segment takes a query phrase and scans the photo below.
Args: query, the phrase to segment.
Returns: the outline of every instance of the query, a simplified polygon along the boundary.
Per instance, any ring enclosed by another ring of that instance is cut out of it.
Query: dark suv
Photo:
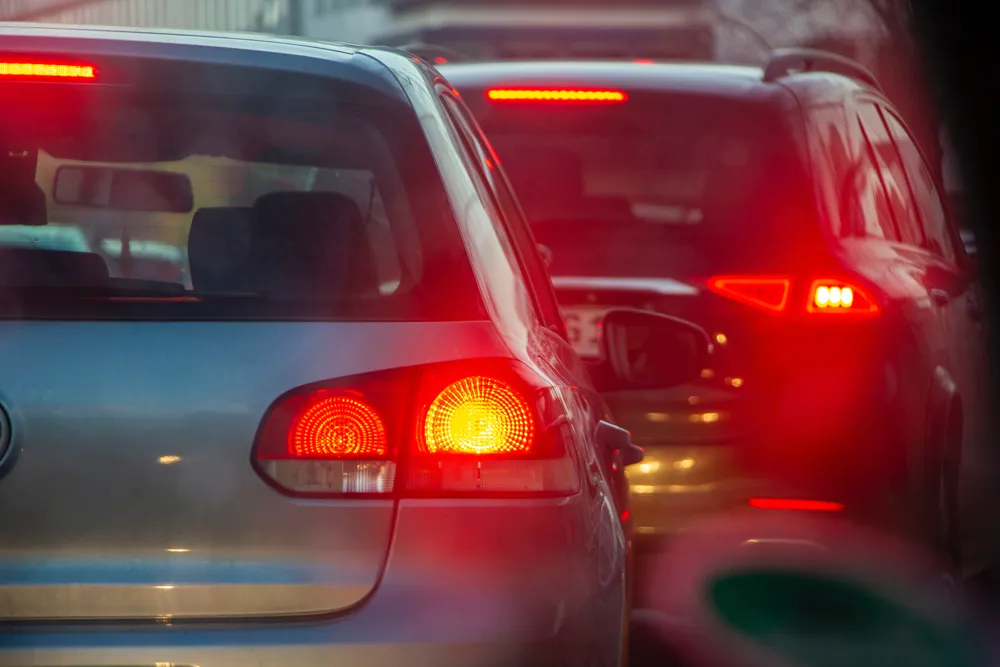
[[[571,337],[583,356],[597,356],[602,314],[614,306],[650,309],[698,322],[715,337],[714,361],[694,384],[672,391],[608,392],[608,403],[646,451],[646,460],[628,469],[638,532],[667,535],[699,513],[736,506],[854,513],[863,519],[902,520],[953,555],[957,553],[957,490],[964,438],[976,420],[982,366],[975,279],[955,226],[950,222],[930,168],[905,125],[870,73],[855,63],[821,51],[777,51],[763,68],[692,64],[519,62],[448,65],[440,69],[474,112],[506,169],[540,244],[544,245]]]

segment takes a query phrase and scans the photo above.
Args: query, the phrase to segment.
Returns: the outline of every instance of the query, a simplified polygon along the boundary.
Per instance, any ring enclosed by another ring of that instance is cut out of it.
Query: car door
[[[985,340],[981,322],[978,284],[969,269],[969,263],[955,221],[949,218],[946,207],[929,168],[914,139],[896,113],[884,105],[880,109],[907,175],[909,185],[925,236],[925,249],[933,256],[928,265],[927,279],[932,295],[940,305],[946,337],[948,366],[963,398],[965,432],[973,436],[983,413],[986,381]]]
[[[866,97],[853,100],[848,131],[852,167],[844,218],[841,226],[842,244],[847,252],[850,265],[880,288],[886,304],[879,324],[886,342],[884,354],[889,415],[902,453],[917,455],[926,439],[926,421],[919,416],[926,414],[933,369],[941,363],[945,350],[940,314],[930,299],[924,281],[925,265],[930,255],[914,243],[920,234],[912,220],[914,213],[898,168],[891,168],[892,147],[887,131],[873,100]]]

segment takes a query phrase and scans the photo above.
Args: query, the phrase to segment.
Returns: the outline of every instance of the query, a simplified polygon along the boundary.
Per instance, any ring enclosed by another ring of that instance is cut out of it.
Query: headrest
[[[188,242],[188,258],[193,286],[197,290],[211,292],[230,292],[249,293],[254,291],[250,258],[253,211],[249,208],[219,208],[201,208],[193,215]]]
[[[360,210],[351,198],[343,194],[328,192],[278,192],[264,195],[256,201],[254,208],[252,251],[251,258],[258,292],[287,299],[345,299],[378,292],[378,279],[374,257]]]
[[[105,286],[109,280],[108,266],[98,254],[58,250],[17,247],[1,247],[0,252],[0,284],[12,286]]]

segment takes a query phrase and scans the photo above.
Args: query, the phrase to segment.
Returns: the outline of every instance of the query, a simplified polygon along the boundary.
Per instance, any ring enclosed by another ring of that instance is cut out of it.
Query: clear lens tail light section
[[[519,363],[508,360],[484,360],[473,362],[447,363],[343,379],[327,386],[296,391],[277,401],[260,428],[253,461],[261,475],[285,494],[311,496],[403,496],[564,495],[577,492],[579,481],[573,431],[563,395]]]
[[[807,311],[811,313],[837,315],[871,316],[878,313],[878,307],[875,301],[863,288],[851,283],[835,279],[821,279],[813,281],[809,291],[809,299],[807,303]]]

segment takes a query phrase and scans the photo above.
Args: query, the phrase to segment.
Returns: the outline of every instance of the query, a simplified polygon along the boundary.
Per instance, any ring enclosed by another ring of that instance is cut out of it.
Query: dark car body
[[[715,338],[715,360],[697,383],[669,391],[608,393],[611,409],[647,452],[645,461],[628,469],[637,530],[655,535],[670,535],[700,514],[752,502],[762,507],[845,510],[865,519],[901,521],[903,514],[932,540],[952,542],[962,448],[979,417],[982,362],[976,284],[956,227],[946,214],[930,169],[891,103],[871,81],[830,71],[792,72],[703,64],[521,62],[449,65],[440,68],[473,110],[502,160],[540,243],[547,247],[559,300],[580,353],[595,355],[603,310],[624,305],[682,317],[705,327]],[[825,301],[833,288],[850,287],[850,302],[838,311]]]

